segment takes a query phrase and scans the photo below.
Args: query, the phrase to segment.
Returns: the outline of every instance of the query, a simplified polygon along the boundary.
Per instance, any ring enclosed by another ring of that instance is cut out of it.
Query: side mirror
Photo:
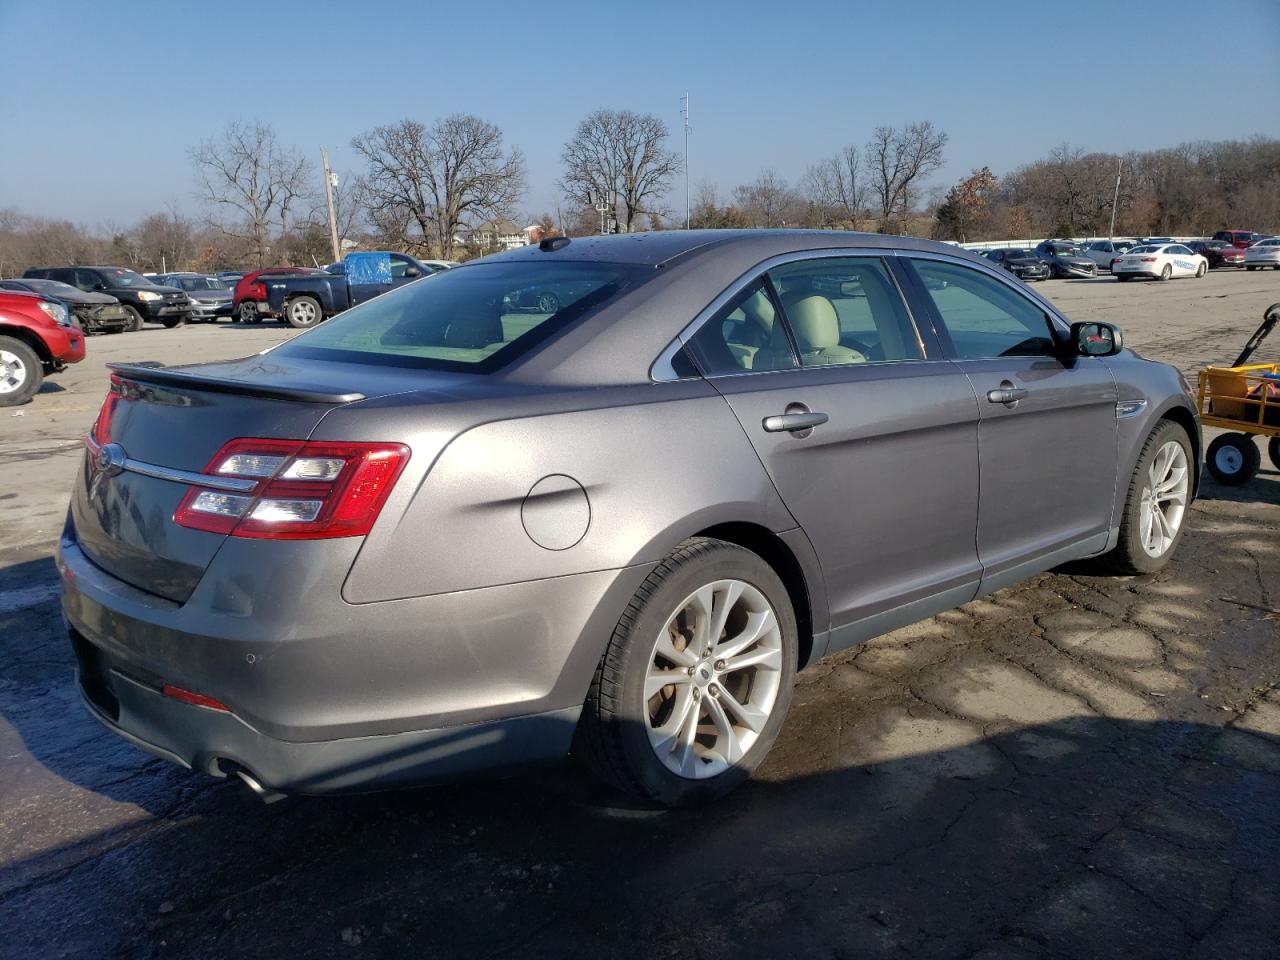
[[[1101,322],[1081,322],[1072,324],[1071,333],[1075,353],[1082,356],[1110,356],[1119,352],[1123,346],[1123,336],[1121,330],[1112,324]]]
[[[404,276],[409,277],[415,277],[420,276],[420,272],[417,267],[412,266],[408,266],[405,270]]]
[[[100,282],[98,282],[93,284],[92,289],[96,292],[105,292],[107,288],[106,285]]]

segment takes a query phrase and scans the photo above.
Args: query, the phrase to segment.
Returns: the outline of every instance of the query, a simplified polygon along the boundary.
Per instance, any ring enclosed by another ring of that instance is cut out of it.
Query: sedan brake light
[[[366,535],[370,530],[411,453],[406,445],[394,443],[352,443],[242,438],[229,441],[212,459],[203,471],[210,479],[210,485],[192,484],[175,512],[173,521],[183,527],[238,537],[265,539],[319,539]],[[217,480],[241,480],[240,489],[228,490]]]
[[[1140,258],[1142,262],[1151,263],[1156,262],[1157,257],[1151,256],[1153,257],[1144,257]]]

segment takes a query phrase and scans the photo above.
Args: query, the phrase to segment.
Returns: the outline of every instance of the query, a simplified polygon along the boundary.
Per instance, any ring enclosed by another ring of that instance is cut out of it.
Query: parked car
[[[0,289],[0,406],[7,407],[24,403],[39,390],[46,375],[60,372],[64,366],[85,359],[86,334],[74,325],[69,308],[56,300],[37,293]]]
[[[161,283],[181,289],[186,293],[192,304],[191,320],[204,320],[215,322],[221,317],[233,317],[232,292],[222,280],[216,277],[193,273],[167,274],[161,278]]]
[[[1220,230],[1213,235],[1212,239],[1227,242],[1240,249],[1245,249],[1266,236],[1249,230]]]
[[[66,283],[50,280],[29,278],[18,280],[0,280],[0,289],[14,290],[35,293],[57,301],[67,307],[78,326],[87,333],[119,333],[131,328],[131,319],[117,299],[107,294],[83,291]]]
[[[1280,269],[1280,237],[1274,237],[1259,240],[1244,251],[1244,262],[1247,270],[1261,269],[1267,267]]]
[[[83,701],[99,720],[137,746],[201,772],[240,777],[261,794],[367,791],[577,756],[618,787],[668,805],[711,799],[740,783],[765,756],[789,707],[795,671],[837,651],[1076,558],[1126,573],[1159,571],[1175,552],[1196,488],[1201,441],[1193,398],[1177,370],[1124,350],[1120,330],[1103,322],[1070,323],[1051,303],[989,261],[951,246],[910,238],[818,231],[669,231],[546,242],[484,259],[390,291],[253,358],[167,367],[119,365],[90,439],[57,557]],[[556,315],[504,314],[513,291],[560,290]]]
[[[1097,275],[1097,265],[1085,255],[1083,249],[1073,242],[1061,240],[1046,240],[1037,245],[1034,252],[1049,263],[1054,277],[1070,278],[1093,277]]]
[[[1233,267],[1238,268],[1244,265],[1245,255],[1244,251],[1225,241],[1215,240],[1197,240],[1185,244],[1188,248],[1204,257],[1208,262],[1210,269],[1224,267]]]
[[[1148,237],[1146,238],[1142,238],[1139,242],[1140,245],[1156,245],[1174,243],[1178,241],[1171,237]]]
[[[1112,265],[1112,272],[1118,281],[1127,281],[1136,277],[1145,277],[1165,281],[1177,277],[1203,277],[1208,271],[1208,260],[1182,244],[1153,244],[1134,247],[1126,254],[1116,259]]]
[[[285,276],[309,276],[324,272],[310,268],[285,266],[265,268],[245,274],[236,284],[233,290],[232,301],[233,316],[241,323],[258,323],[265,317],[271,316],[267,303],[266,280],[272,277]]]
[[[1049,279],[1052,275],[1052,270],[1048,261],[1042,258],[1033,250],[1026,248],[1012,248],[985,251],[982,255],[1022,279],[1028,281],[1037,281]]]
[[[1118,239],[1116,240],[1097,240],[1087,245],[1084,249],[1084,255],[1094,262],[1098,268],[1110,270],[1112,261],[1138,244],[1137,240]]]
[[[238,281],[245,275],[245,271],[217,271],[214,275],[225,283],[229,289],[233,289]]]
[[[130,319],[130,330],[140,330],[145,320],[157,322],[168,328],[180,327],[190,317],[191,306],[187,297],[181,290],[157,284],[134,271],[125,268],[105,266],[32,267],[24,272],[23,278],[49,279],[69,284],[87,292],[104,293],[116,298],[124,308]]]
[[[273,314],[280,315],[292,326],[299,328],[311,327],[325,319],[350,307],[392,289],[441,271],[429,267],[406,254],[374,251],[349,254],[344,260],[340,272],[322,271],[310,276],[289,276],[273,277],[266,283],[267,309]]]

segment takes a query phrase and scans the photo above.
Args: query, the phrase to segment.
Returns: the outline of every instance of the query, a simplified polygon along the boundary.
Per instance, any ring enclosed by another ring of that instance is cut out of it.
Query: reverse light
[[[390,443],[331,443],[247,438],[230,441],[212,459],[203,472],[211,477],[232,477],[258,481],[252,491],[241,494],[192,485],[174,514],[174,522],[183,527],[238,537],[268,539],[316,539],[367,535],[411,453],[405,445]]]

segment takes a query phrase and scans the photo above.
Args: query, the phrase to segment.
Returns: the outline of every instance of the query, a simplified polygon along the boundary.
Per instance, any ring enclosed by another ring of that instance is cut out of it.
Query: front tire
[[[1192,496],[1194,459],[1190,439],[1181,425],[1164,419],[1149,435],[1138,458],[1129,486],[1117,544],[1114,550],[1100,559],[1102,567],[1108,572],[1125,575],[1149,574],[1162,569],[1172,558],[1184,532],[1186,511]]]
[[[1218,483],[1228,486],[1238,486],[1246,483],[1255,476],[1261,466],[1261,455],[1252,437],[1243,433],[1232,433],[1218,436],[1209,445],[1206,455],[1206,467]]]
[[[599,776],[621,790],[662,805],[677,806],[715,799],[742,783],[761,762],[777,736],[790,703],[798,650],[796,621],[788,593],[774,570],[757,555],[735,544],[705,537],[686,540],[648,575],[624,613],[598,665],[581,717],[573,752]]]
[[[140,332],[143,328],[144,321],[140,312],[133,306],[126,304],[122,307],[128,316],[129,321],[125,329],[130,332]]]
[[[295,328],[304,329],[314,326],[324,318],[319,300],[309,296],[299,296],[289,302],[285,309],[285,317],[288,323]]]
[[[0,337],[0,407],[16,406],[27,402],[41,386],[44,373],[43,364],[32,348],[22,341],[11,337]]]

